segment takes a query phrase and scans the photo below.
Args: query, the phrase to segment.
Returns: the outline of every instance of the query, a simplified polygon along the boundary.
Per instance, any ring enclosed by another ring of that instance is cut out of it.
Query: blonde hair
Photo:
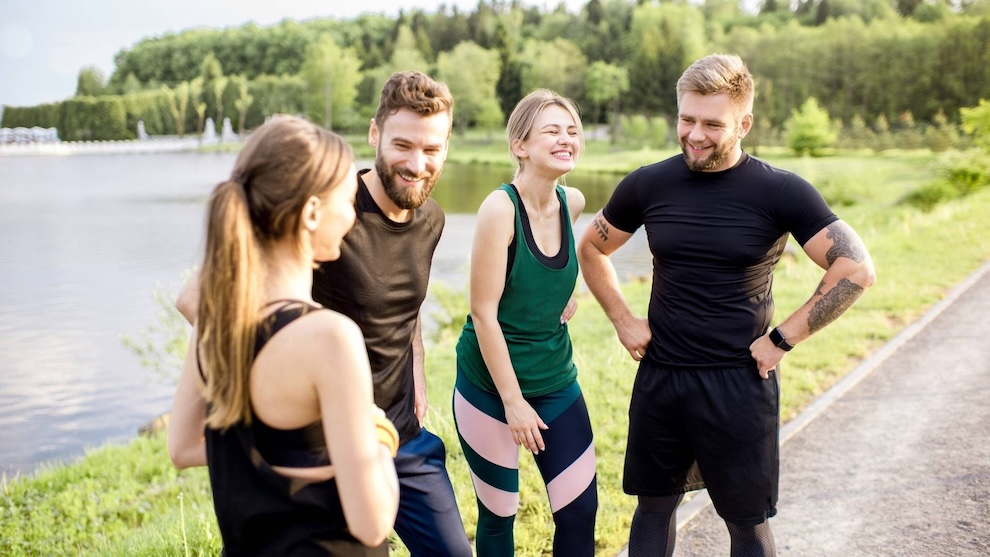
[[[584,147],[583,126],[579,112],[575,104],[571,99],[563,97],[549,89],[540,88],[532,91],[517,103],[509,117],[506,129],[507,141],[510,155],[515,161],[517,177],[523,166],[523,161],[513,151],[513,142],[518,141],[526,141],[539,114],[547,107],[553,105],[559,106],[570,113],[579,132],[574,155],[575,162],[579,159]]]
[[[752,112],[754,93],[754,84],[752,76],[746,65],[739,56],[728,54],[712,54],[696,61],[683,72],[676,85],[678,104],[685,93],[692,92],[704,95],[727,94],[734,105],[744,114]]]
[[[210,197],[207,212],[205,255],[201,269],[199,306],[197,322],[198,348],[205,379],[204,396],[209,404],[207,426],[222,430],[238,422],[250,423],[249,372],[253,362],[259,315],[264,299],[265,268],[262,254],[275,243],[288,238],[294,239],[296,248],[301,251],[300,219],[305,204],[311,196],[323,196],[346,177],[354,160],[353,150],[340,136],[299,118],[280,116],[272,119],[257,129],[242,148],[230,178],[216,186]]]

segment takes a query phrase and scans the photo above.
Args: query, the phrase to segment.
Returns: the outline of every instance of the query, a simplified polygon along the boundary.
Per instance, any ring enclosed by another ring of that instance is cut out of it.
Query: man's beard
[[[396,186],[394,177],[398,172],[395,167],[388,167],[382,157],[376,157],[375,168],[387,196],[401,209],[410,210],[420,207],[429,197],[440,175],[440,170],[432,174],[421,174],[415,177],[424,179],[422,186],[417,188]]]
[[[686,138],[681,139],[682,152],[686,163],[690,170],[700,172],[706,172],[714,170],[723,164],[730,156],[738,140],[738,133],[719,144],[715,145],[713,152],[707,157],[700,160],[692,159],[689,154],[689,150]]]

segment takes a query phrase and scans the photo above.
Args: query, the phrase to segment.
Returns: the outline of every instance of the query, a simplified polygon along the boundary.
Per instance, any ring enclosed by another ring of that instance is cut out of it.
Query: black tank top
[[[259,428],[237,424],[224,431],[205,428],[207,459],[215,510],[224,544],[224,556],[388,556],[387,542],[375,548],[365,547],[348,532],[334,479],[314,483],[288,478],[275,472],[259,447],[258,436]],[[264,426],[260,429],[270,434],[267,440],[276,455],[294,454],[302,462],[317,462],[313,455],[323,453],[323,463],[328,462],[321,424],[317,423],[288,432]],[[303,315],[321,308],[300,302],[291,302],[278,309],[259,326],[255,351],[256,356],[266,342],[282,328]],[[312,440],[316,427],[321,435],[319,446],[305,447],[306,439]]]

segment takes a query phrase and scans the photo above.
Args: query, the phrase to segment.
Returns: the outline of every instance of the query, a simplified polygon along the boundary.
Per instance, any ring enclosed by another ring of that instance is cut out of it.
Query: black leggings
[[[661,497],[647,497],[641,496],[631,524],[629,543],[629,557],[672,557],[676,539],[676,510],[682,499],[684,494]],[[774,539],[767,520],[753,527],[726,522],[731,542],[730,557],[771,557],[776,555]]]

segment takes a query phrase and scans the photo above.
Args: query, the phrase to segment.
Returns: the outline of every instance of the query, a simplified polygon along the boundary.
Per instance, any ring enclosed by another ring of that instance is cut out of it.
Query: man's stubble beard
[[[739,139],[739,134],[737,130],[728,140],[716,145],[714,151],[706,158],[699,160],[695,160],[690,157],[686,138],[681,138],[681,146],[685,161],[690,170],[700,172],[706,172],[711,171],[723,164],[728,158],[738,143]]]
[[[429,198],[440,176],[443,167],[424,179],[423,185],[418,188],[405,188],[396,185],[394,177],[397,173],[394,167],[389,167],[381,156],[376,156],[375,169],[386,194],[400,209],[411,210],[418,208]]]

